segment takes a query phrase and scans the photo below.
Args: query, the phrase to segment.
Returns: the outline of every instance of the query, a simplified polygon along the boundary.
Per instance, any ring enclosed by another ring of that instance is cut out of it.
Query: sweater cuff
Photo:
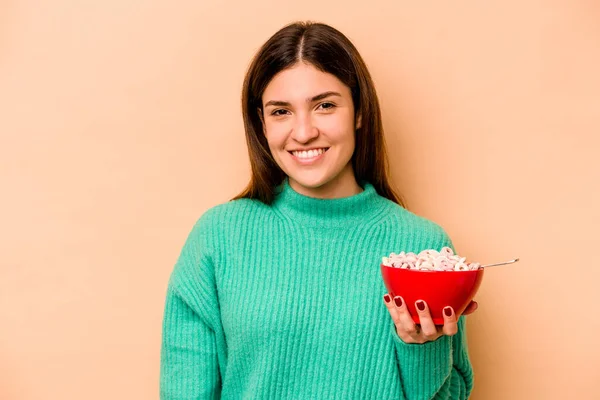
[[[398,362],[403,385],[406,392],[416,394],[415,398],[424,399],[430,399],[439,391],[451,374],[453,361],[452,358],[452,337],[444,335],[433,341],[422,344],[412,344],[406,343],[397,335],[396,328],[392,323],[392,333],[395,347],[398,358]]]

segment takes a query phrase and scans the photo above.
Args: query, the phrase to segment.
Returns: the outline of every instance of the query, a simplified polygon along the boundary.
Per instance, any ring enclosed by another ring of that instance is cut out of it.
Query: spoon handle
[[[492,264],[482,265],[481,268],[484,268],[489,267],[502,265],[514,263],[520,260],[517,258],[509,261],[497,263]]]

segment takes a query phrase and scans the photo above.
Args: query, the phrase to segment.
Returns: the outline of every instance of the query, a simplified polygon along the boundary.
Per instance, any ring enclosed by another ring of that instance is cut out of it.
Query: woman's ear
[[[358,115],[356,119],[355,129],[357,130],[361,128],[362,126],[362,120],[361,115]]]

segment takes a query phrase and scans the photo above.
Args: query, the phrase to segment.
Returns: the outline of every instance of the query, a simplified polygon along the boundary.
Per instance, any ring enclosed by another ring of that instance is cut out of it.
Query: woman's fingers
[[[420,343],[421,341],[419,337],[418,327],[414,322],[411,317],[402,298],[398,295],[392,300],[390,295],[386,294],[384,297],[384,301],[394,322],[398,336],[406,343]]]
[[[443,334],[446,335],[451,336],[456,334],[458,330],[457,320],[453,308],[448,306],[443,309],[444,324],[443,327]]]
[[[465,315],[471,314],[472,313],[477,310],[478,306],[478,303],[474,301],[471,301],[462,314]]]
[[[399,327],[397,324],[397,328],[400,329],[403,334],[401,336],[404,341],[410,343],[420,343],[420,336],[419,327],[416,325],[411,316],[402,297],[396,296],[394,299],[395,306],[397,310],[399,317]]]
[[[393,303],[391,296],[389,294],[385,294],[387,295],[384,295],[384,302],[386,306],[395,325],[398,326],[399,324],[399,315],[397,310]]]
[[[398,336],[406,343],[423,343],[436,340],[443,335],[452,336],[458,332],[458,320],[452,307],[448,306],[443,309],[443,313],[444,323],[443,327],[436,326],[432,318],[426,302],[422,300],[415,301],[415,305],[420,322],[418,325],[414,322],[402,297],[398,296],[393,298],[387,293],[384,297],[384,302],[394,322]],[[477,302],[471,302],[464,313],[471,313],[477,309]]]
[[[432,341],[438,338],[442,334],[435,325],[432,319],[428,308],[426,303],[422,300],[417,300],[415,304],[420,321],[421,335],[424,341]]]

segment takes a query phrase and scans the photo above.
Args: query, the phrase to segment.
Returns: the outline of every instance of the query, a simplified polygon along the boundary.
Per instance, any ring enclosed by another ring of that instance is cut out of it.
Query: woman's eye
[[[273,111],[272,110],[271,115],[276,116],[282,116],[287,114],[287,110],[281,109],[277,109]]]
[[[323,103],[319,105],[320,108],[325,110],[329,110],[334,108],[336,106],[332,103]]]

